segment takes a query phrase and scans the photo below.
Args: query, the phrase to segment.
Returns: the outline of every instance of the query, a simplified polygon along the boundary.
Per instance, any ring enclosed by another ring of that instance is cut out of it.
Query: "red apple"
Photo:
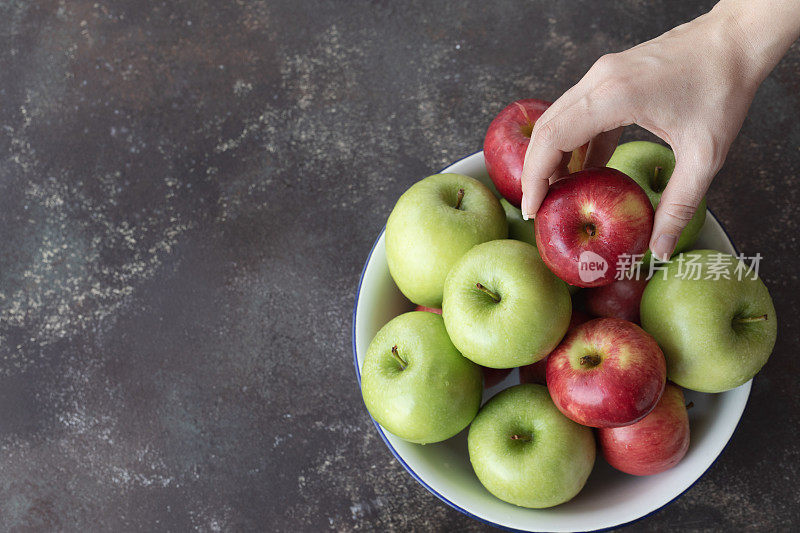
[[[516,207],[520,207],[522,195],[521,182],[521,175],[524,159],[535,122],[552,103],[536,99],[524,99],[513,102],[499,113],[489,126],[484,141],[484,155],[486,168],[497,189],[503,197]],[[568,166],[571,173],[581,169],[585,158],[588,144],[572,152]]]
[[[489,388],[502,382],[511,371],[512,368],[498,369],[481,366],[484,378],[484,388]],[[442,310],[438,308],[434,308],[418,305],[415,309],[415,311],[431,312],[440,315],[442,314]]]
[[[433,308],[420,305],[418,305],[415,309],[415,311],[429,312],[441,315],[442,314],[442,310],[438,308]]]
[[[678,386],[668,383],[660,400],[651,413],[638,422],[629,426],[614,428],[602,428],[598,430],[599,441],[604,457],[611,466],[625,473],[636,475],[648,475],[660,473],[676,465],[684,456],[688,449],[690,440],[689,421],[683,393]]]
[[[620,318],[639,324],[639,308],[643,292],[647,284],[647,279],[629,279],[617,280],[608,285],[583,290],[583,296],[586,307],[589,312],[598,317]]]
[[[657,404],[663,392],[666,381],[666,364],[664,356],[656,341],[640,327],[630,322],[614,318],[599,318],[582,324],[567,334],[558,347],[549,355],[546,371],[547,386],[554,402],[561,412],[574,421],[591,427],[616,427],[630,425],[644,418]]]
[[[654,212],[651,202],[642,188],[628,176],[614,169],[602,167],[576,172],[552,184],[536,216],[535,233],[537,245],[542,259],[553,272],[567,283],[581,287],[596,287],[610,284],[614,281],[618,269],[629,265],[632,256],[646,253],[653,225]]]
[[[548,355],[546,357],[532,364],[519,367],[519,373],[520,383],[533,383],[546,385],[546,370]],[[572,313],[567,332],[570,331],[579,325],[593,319],[593,317],[582,311],[573,308]]]

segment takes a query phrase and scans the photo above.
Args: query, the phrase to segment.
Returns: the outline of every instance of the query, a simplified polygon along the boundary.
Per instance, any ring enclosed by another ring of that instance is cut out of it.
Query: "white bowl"
[[[685,458],[675,467],[658,475],[642,477],[631,476],[612,469],[600,455],[585,487],[573,500],[550,509],[527,509],[503,502],[492,495],[480,484],[470,465],[466,443],[466,430],[445,442],[429,445],[411,444],[393,435],[376,423],[377,430],[393,454],[416,480],[450,506],[472,517],[503,528],[525,531],[586,531],[610,528],[634,521],[654,512],[674,500],[695,483],[712,464],[729,441],[739,421],[748,399],[752,381],[733,390],[719,394],[707,394],[685,391],[687,400],[695,404],[690,410],[691,444]],[[376,332],[392,318],[413,308],[396,287],[390,275],[386,261],[384,235],[382,231],[369,254],[359,283],[354,312],[353,345],[356,373],[360,382],[360,369],[369,344]],[[736,254],[735,248],[720,224],[709,211],[696,246]],[[484,164],[483,153],[478,152],[453,164],[442,171],[469,175],[491,186]],[[501,390],[519,382],[516,369],[505,381],[484,393],[484,401]]]

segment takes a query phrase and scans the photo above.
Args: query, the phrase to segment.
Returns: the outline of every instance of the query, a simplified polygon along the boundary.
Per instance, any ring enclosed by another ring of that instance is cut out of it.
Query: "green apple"
[[[607,164],[608,167],[616,169],[626,174],[638,183],[645,191],[655,208],[658,204],[675,167],[675,156],[670,148],[660,144],[646,141],[633,141],[618,146]],[[693,245],[704,223],[706,215],[706,201],[703,199],[694,215],[682,232],[676,245],[674,254],[688,249]],[[650,253],[648,250],[645,261],[649,259]]]
[[[528,243],[536,248],[536,243],[534,229],[534,219],[524,220],[520,209],[514,206],[503,198],[500,198],[500,202],[505,212],[508,224],[508,238]],[[581,289],[575,285],[566,284],[571,296]]]
[[[428,312],[409,312],[396,317],[381,328],[370,344],[361,371],[361,388],[365,404],[372,417],[387,430],[405,440],[422,444],[442,441],[460,432],[472,421],[478,411],[482,396],[482,373],[480,367],[462,356],[449,339],[441,316]]]
[[[596,453],[595,442],[591,429],[573,422],[561,413],[554,404],[545,386],[533,384],[522,384],[507,389],[494,396],[480,411],[470,427],[468,438],[469,457],[476,475],[487,490],[500,499],[519,506],[531,508],[551,507],[568,501],[580,492],[593,468]]]
[[[776,340],[777,328],[775,307],[764,283],[733,256],[712,250],[699,250],[679,254],[649,281],[642,297],[640,310],[642,327],[654,337],[662,349],[666,358],[668,379],[685,388],[702,392],[722,392],[744,384],[760,370],[770,356]]]
[[[483,366],[495,368],[512,368],[533,363],[543,358],[554,349],[567,330],[571,314],[571,301],[567,286],[548,269],[533,246],[517,240],[495,240],[475,246],[455,264],[447,277],[444,290],[443,315],[448,334],[459,351],[467,358]]]
[[[505,199],[501,197],[500,202],[505,213],[508,224],[508,238],[523,241],[536,247],[534,224],[534,219],[524,220],[520,209],[512,205]]]
[[[389,217],[385,231],[386,255],[390,272],[398,287],[408,299],[419,305],[436,308],[441,308],[444,281],[452,265],[465,253],[477,244],[507,237],[507,224],[504,212],[498,200],[487,187],[477,180],[468,176],[450,173],[430,176],[411,186],[399,199]]]

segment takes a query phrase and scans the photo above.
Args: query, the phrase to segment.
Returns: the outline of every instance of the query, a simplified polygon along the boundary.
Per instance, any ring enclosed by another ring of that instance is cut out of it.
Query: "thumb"
[[[653,230],[650,243],[650,248],[655,258],[667,261],[672,254],[682,231],[693,217],[713,178],[717,169],[705,162],[704,164],[693,158],[684,158],[678,157],[675,168],[660,199],[655,214]]]

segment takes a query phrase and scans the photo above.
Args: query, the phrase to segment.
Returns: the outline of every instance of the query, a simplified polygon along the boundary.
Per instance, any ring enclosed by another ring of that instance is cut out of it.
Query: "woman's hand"
[[[656,257],[666,259],[671,255],[681,231],[692,217],[713,178],[722,165],[732,142],[738,133],[757,88],[800,32],[800,2],[793,0],[723,0],[711,12],[624,52],[602,56],[581,80],[550,107],[535,124],[522,171],[522,211],[524,216],[533,218],[547,192],[549,184],[565,175],[571,151],[590,141],[584,168],[605,165],[615,148],[623,126],[636,123],[669,143],[676,155],[676,167],[657,207],[650,247]]]

